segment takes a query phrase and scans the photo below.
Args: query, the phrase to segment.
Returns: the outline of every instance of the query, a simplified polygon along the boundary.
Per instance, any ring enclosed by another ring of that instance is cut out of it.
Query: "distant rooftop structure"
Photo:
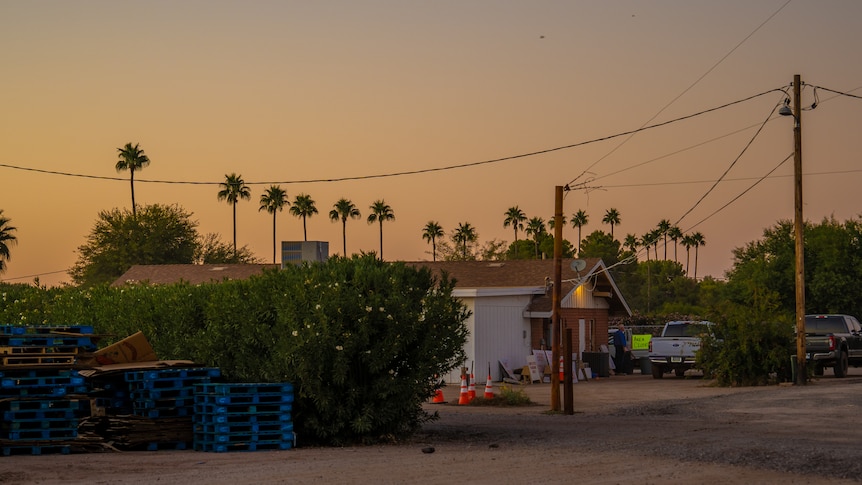
[[[139,283],[162,284],[168,284],[180,282],[186,282],[191,284],[212,283],[227,280],[239,280],[246,279],[255,274],[260,274],[267,269],[279,269],[279,265],[275,264],[205,264],[201,265],[189,264],[166,264],[164,265],[134,265],[125,273],[112,283],[112,286],[120,286]]]
[[[282,262],[281,267],[283,268],[289,265],[296,265],[305,262],[323,262],[327,260],[329,256],[329,243],[326,241],[282,241],[281,245],[282,255]]]

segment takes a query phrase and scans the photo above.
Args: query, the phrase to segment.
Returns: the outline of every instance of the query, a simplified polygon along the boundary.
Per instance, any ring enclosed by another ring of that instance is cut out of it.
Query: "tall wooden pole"
[[[796,319],[796,347],[797,363],[795,385],[805,385],[807,376],[805,349],[806,345],[805,328],[805,293],[804,270],[804,229],[803,206],[802,167],[801,116],[801,77],[798,73],[794,78],[793,84],[794,90],[794,176],[795,196],[794,200],[795,214],[794,221],[795,255]]]
[[[555,186],[555,223],[554,230],[555,234],[554,247],[554,278],[552,290],[552,345],[551,400],[551,410],[557,412],[561,410],[560,399],[559,360],[561,355],[560,350],[560,343],[562,339],[560,311],[561,285],[562,237],[563,186]]]

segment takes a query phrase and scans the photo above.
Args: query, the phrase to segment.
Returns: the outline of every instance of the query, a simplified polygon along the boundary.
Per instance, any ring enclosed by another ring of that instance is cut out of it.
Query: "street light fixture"
[[[779,114],[785,116],[794,116],[794,205],[795,209],[794,224],[795,250],[795,277],[796,299],[796,360],[795,385],[804,385],[807,379],[805,346],[805,295],[804,272],[804,223],[802,209],[802,157],[801,134],[801,76],[796,74],[793,83],[794,91],[793,110],[788,106],[789,100],[785,100],[785,104],[779,110]]]

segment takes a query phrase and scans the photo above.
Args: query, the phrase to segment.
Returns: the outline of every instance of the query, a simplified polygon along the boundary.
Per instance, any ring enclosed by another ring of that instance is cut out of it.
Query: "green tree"
[[[573,216],[571,223],[573,227],[577,227],[578,231],[578,235],[577,246],[578,253],[580,252],[582,236],[582,228],[587,224],[589,219],[587,213],[581,209],[576,212]]]
[[[7,269],[7,262],[11,259],[10,246],[17,243],[17,238],[13,233],[18,229],[8,224],[12,221],[3,215],[3,210],[0,208],[0,275]]]
[[[233,218],[233,244],[235,253],[237,249],[236,234],[236,204],[240,199],[249,200],[251,199],[250,189],[245,183],[241,176],[234,173],[224,175],[226,178],[225,182],[220,183],[221,190],[218,192],[217,197],[219,201],[226,200],[232,206]]]
[[[308,218],[319,212],[315,205],[315,201],[307,194],[298,194],[291,208],[289,209],[291,214],[302,219],[303,227],[304,240],[308,242],[307,233],[307,227],[306,222]]]
[[[602,220],[603,223],[610,225],[610,235],[612,239],[614,236],[614,227],[620,224],[621,221],[620,214],[616,208],[611,208],[606,211],[605,215]]]
[[[223,242],[218,234],[214,233],[209,233],[202,236],[198,236],[195,250],[193,254],[193,264],[257,264],[262,262],[252,252],[246,244],[240,247],[235,251],[229,242]]]
[[[132,203],[132,214],[136,216],[136,209],[134,187],[134,177],[135,171],[140,170],[149,165],[150,161],[138,144],[133,145],[128,142],[123,148],[117,148],[119,155],[119,159],[116,164],[115,167],[118,172],[126,170],[130,172],[131,197]]]
[[[191,214],[176,205],[169,206],[156,204],[142,207],[141,213],[137,215],[117,209],[101,212],[84,245],[78,247],[78,260],[70,271],[73,280],[77,285],[88,286],[113,282],[134,264],[191,264],[195,253],[197,236],[196,227],[198,222],[191,220]]]
[[[392,208],[381,199],[374,202],[370,207],[371,212],[367,219],[368,224],[372,224],[376,221],[379,225],[380,249],[380,260],[383,261],[383,222],[395,220],[395,216]]]
[[[504,228],[512,226],[514,230],[515,243],[518,241],[518,231],[524,229],[524,222],[527,221],[527,217],[523,211],[516,205],[508,209],[505,214],[504,224]]]
[[[343,242],[343,256],[347,258],[346,241],[346,223],[349,218],[358,219],[362,216],[359,210],[349,199],[341,198],[334,204],[334,208],[330,211],[329,215],[331,222],[336,222],[340,220],[342,224]]]
[[[276,185],[272,185],[261,195],[260,200],[259,211],[265,210],[273,216],[273,263],[277,263],[276,219],[277,212],[281,212],[285,206],[289,206],[289,202],[287,198],[287,192]]]
[[[461,247],[461,258],[464,260],[475,258],[468,257],[468,245],[477,241],[478,237],[475,227],[468,222],[463,223],[459,223],[457,228],[452,235],[452,240],[455,245]]]
[[[432,246],[432,260],[436,262],[437,256],[437,247],[436,243],[437,239],[444,236],[444,231],[438,222],[434,221],[430,221],[423,227],[422,237],[426,242],[430,242]]]
[[[611,266],[617,263],[620,259],[620,243],[607,233],[600,230],[596,230],[585,237],[582,243],[582,250],[580,256],[584,258],[601,258],[607,266]]]
[[[542,235],[546,233],[545,226],[545,221],[540,217],[534,217],[529,219],[528,223],[525,230],[526,234],[532,236],[535,248],[535,256],[537,260],[539,257],[539,246]]]

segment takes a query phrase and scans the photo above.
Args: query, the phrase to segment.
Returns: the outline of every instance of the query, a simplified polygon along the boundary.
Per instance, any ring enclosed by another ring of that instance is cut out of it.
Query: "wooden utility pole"
[[[562,230],[563,194],[563,186],[555,186],[555,220],[554,230],[555,234],[554,247],[554,278],[552,290],[552,342],[551,385],[551,410],[559,412],[561,408],[560,401],[559,372],[560,354],[560,343],[562,339],[560,311],[561,301]]]
[[[794,90],[793,112],[794,122],[794,176],[795,196],[794,203],[795,209],[794,226],[795,248],[796,325],[796,353],[797,359],[795,384],[804,385],[807,379],[805,350],[806,346],[805,327],[805,292],[804,269],[804,229],[803,206],[802,167],[801,116],[801,77],[798,73],[794,78],[793,84]]]

